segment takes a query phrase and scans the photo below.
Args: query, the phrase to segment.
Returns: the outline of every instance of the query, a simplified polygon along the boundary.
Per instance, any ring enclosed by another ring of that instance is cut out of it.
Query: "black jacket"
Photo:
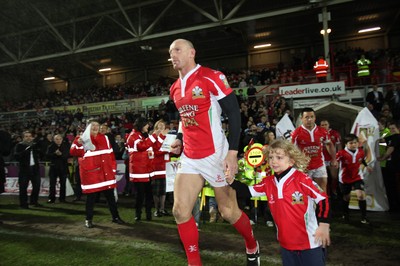
[[[50,170],[52,171],[56,171],[60,173],[67,173],[68,169],[68,159],[70,156],[69,152],[70,148],[68,143],[62,142],[60,146],[53,142],[53,143],[49,145],[46,154],[46,159],[51,162],[50,163]],[[62,153],[60,155],[56,154],[57,149],[58,150]]]
[[[19,162],[19,175],[20,177],[24,177],[32,175],[39,175],[39,157],[40,151],[38,146],[34,143],[31,143],[21,142],[16,145],[15,150],[15,157],[18,162]],[[30,159],[31,152],[32,150],[34,160],[34,164],[35,163],[33,168],[31,168],[30,163]]]

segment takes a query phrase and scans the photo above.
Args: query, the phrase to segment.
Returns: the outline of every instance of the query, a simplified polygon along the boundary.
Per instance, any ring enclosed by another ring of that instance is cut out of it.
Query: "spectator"
[[[3,156],[6,156],[10,154],[12,147],[12,142],[11,135],[5,130],[0,128],[0,144],[1,142],[0,149],[0,194],[4,192],[5,192],[6,175],[5,168],[5,164]],[[2,223],[0,220],[0,224]]]
[[[240,104],[245,101],[245,96],[243,92],[243,90],[241,87],[238,91],[237,89],[237,94],[236,94],[239,105]]]
[[[367,102],[367,106],[366,106],[367,108],[371,113],[377,120],[382,116],[381,113],[375,110],[374,109],[373,105],[372,104]]]
[[[166,103],[166,112],[168,116],[168,121],[173,122],[177,122],[179,118],[179,113],[172,98],[170,96],[168,100]]]
[[[161,111],[166,111],[167,109],[167,107],[164,99],[163,98],[158,106],[158,113],[161,113]]]
[[[256,88],[254,87],[253,83],[250,83],[250,84],[247,90],[247,94],[248,98],[252,100],[252,101],[256,100],[254,98],[257,92]]]
[[[39,171],[39,156],[40,152],[37,144],[33,142],[33,134],[29,131],[25,131],[23,134],[23,140],[15,146],[15,157],[19,163],[19,193],[20,207],[25,209],[29,209],[28,203],[27,188],[28,190],[29,181],[31,181],[32,187],[30,198],[30,204],[36,207],[41,207],[42,205],[38,202],[41,182],[40,172]]]
[[[382,92],[380,91],[378,91],[378,87],[377,85],[373,85],[372,91],[368,92],[366,97],[366,101],[369,103],[373,105],[373,110],[378,111],[376,112],[381,112],[384,102],[384,97]]]
[[[44,136],[37,136],[34,142],[37,143],[37,144],[39,148],[39,159],[42,161],[44,161],[46,156],[47,148],[48,150],[49,145],[53,143],[53,134],[49,132],[48,133],[44,133]]]
[[[264,145],[270,145],[268,144],[272,143],[273,140],[275,140],[275,133],[272,131],[266,131],[264,134],[264,141],[261,143]]]
[[[263,143],[263,129],[260,125],[260,127],[257,127],[257,125],[253,124],[249,127],[251,128],[246,132],[244,137],[243,140],[243,146],[246,146],[252,139],[253,141],[253,143]]]
[[[117,134],[116,136],[115,134],[115,145],[112,146],[115,148],[114,153],[117,161],[118,160],[123,160],[123,158],[122,157],[125,150],[125,142],[124,138],[122,138],[121,134]]]
[[[239,88],[243,88],[247,87],[247,81],[246,83],[245,79],[241,79],[241,81],[239,83]]]
[[[55,203],[56,193],[56,188],[57,178],[59,178],[60,189],[59,192],[59,202],[66,202],[66,181],[68,173],[68,165],[69,151],[70,147],[67,142],[63,142],[63,137],[58,134],[54,136],[54,141],[48,148],[46,155],[47,158],[50,162],[49,177],[50,181],[49,188],[48,203]]]
[[[393,115],[391,111],[387,105],[384,105],[380,113],[380,118],[384,118],[388,121],[392,121],[393,119]]]
[[[388,91],[386,95],[386,101],[392,111],[393,117],[394,120],[399,121],[400,117],[400,85],[395,85],[393,84]]]

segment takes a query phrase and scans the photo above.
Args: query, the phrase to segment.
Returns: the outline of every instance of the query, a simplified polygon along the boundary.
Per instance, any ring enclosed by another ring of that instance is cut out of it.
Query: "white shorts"
[[[177,172],[181,174],[199,174],[213,187],[223,187],[229,185],[226,181],[224,171],[223,162],[226,157],[228,150],[227,145],[223,145],[225,146],[218,150],[213,154],[207,157],[199,159],[188,158],[183,152],[180,158],[180,167]]]
[[[325,165],[324,165],[320,167],[315,169],[309,170],[308,169],[307,175],[312,178],[327,178],[328,176]]]

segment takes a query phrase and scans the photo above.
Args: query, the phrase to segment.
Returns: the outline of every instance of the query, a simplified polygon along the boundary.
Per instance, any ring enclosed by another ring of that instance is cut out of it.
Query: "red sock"
[[[192,215],[191,219],[184,223],[176,225],[178,226],[178,231],[185,250],[188,262],[188,265],[199,266],[203,265],[201,263],[199,248],[198,245],[199,239],[199,235],[195,220],[193,216]]]
[[[246,248],[246,252],[250,254],[256,252],[257,248],[257,243],[254,237],[252,228],[248,217],[243,211],[242,214],[235,224],[233,224],[237,231],[241,234],[245,241]]]

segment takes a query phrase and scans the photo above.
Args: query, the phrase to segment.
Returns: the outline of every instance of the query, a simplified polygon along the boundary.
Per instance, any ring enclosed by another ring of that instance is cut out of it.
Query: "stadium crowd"
[[[65,106],[119,100],[133,98],[168,95],[169,89],[174,80],[170,78],[163,77],[158,80],[151,82],[148,81],[122,85],[118,84],[110,86],[92,86],[88,88],[77,90],[73,88],[67,91],[35,92],[31,92],[34,94],[26,94],[26,99],[0,99],[0,112],[10,112],[14,111],[50,108],[58,106]],[[315,82],[313,68],[315,61],[311,56],[293,56],[292,61],[286,64],[280,63],[246,69],[233,70],[229,69],[218,69],[225,73],[232,88],[244,88],[261,85],[293,83],[293,82],[306,83]],[[341,49],[334,53],[334,62],[330,62],[336,70],[337,79],[342,78],[341,73],[350,76],[356,77],[355,73],[357,68],[356,63],[359,58],[364,55],[372,61],[371,72],[372,82],[377,83],[385,83],[392,74],[400,71],[400,53],[395,51],[382,49],[376,50],[365,51],[360,48],[349,48],[345,50]]]

